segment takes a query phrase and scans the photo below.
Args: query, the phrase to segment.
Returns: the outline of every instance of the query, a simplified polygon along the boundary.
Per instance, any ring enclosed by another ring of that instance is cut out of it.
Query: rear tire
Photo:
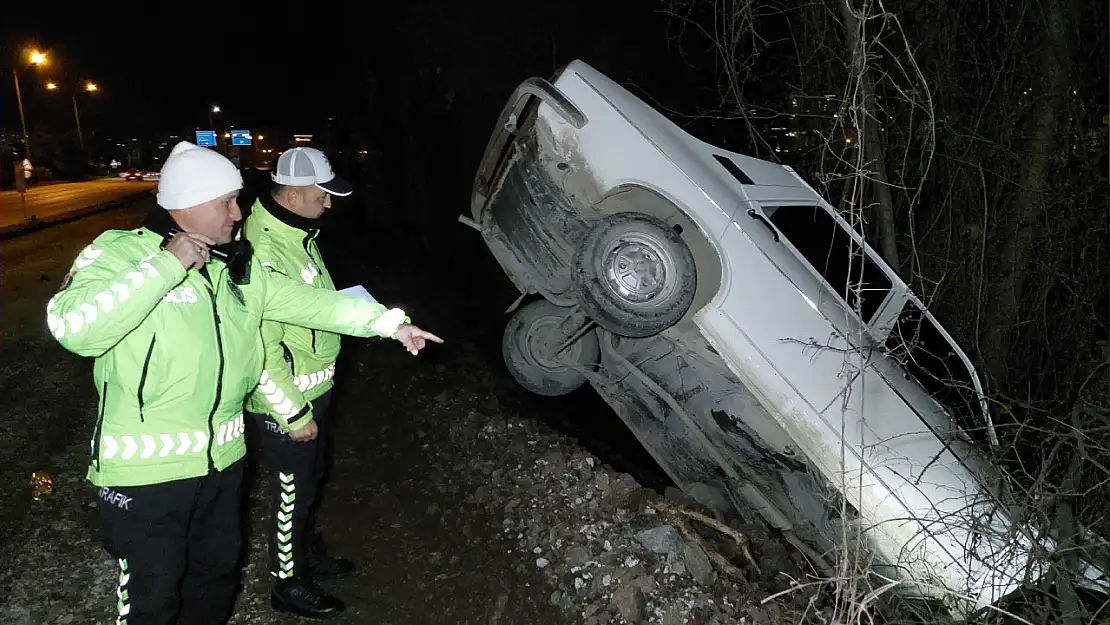
[[[502,343],[502,352],[505,363],[511,375],[521,386],[535,394],[552,397],[569,394],[583,385],[588,380],[584,374],[559,360],[592,369],[599,363],[600,351],[597,334],[592,331],[586,333],[565,349],[557,359],[548,360],[538,354],[542,340],[570,313],[571,309],[557,306],[541,298],[528,304],[515,311],[504,331]]]
[[[658,218],[641,213],[619,213],[602,219],[588,232],[575,259],[574,280],[578,299],[583,308],[598,325],[616,334],[634,338],[654,336],[679,322],[693,303],[697,280],[695,259],[689,248],[679,235]]]

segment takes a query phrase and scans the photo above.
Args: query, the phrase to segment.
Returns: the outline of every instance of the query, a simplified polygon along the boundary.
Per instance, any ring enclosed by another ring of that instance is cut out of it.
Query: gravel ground
[[[788,576],[800,576],[791,551],[752,528],[742,528],[759,571],[730,538],[697,540],[679,510],[699,508],[673,489],[660,493],[645,487],[628,473],[651,476],[652,469],[624,454],[605,453],[606,445],[553,429],[544,411],[568,404],[533,398],[517,387],[485,348],[462,339],[445,319],[413,306],[416,317],[449,340],[415,359],[390,342],[347,340],[339,366],[333,413],[337,417],[334,461],[320,519],[333,552],[354,558],[363,568],[358,576],[329,586],[350,606],[337,623],[425,624],[580,623],[746,624],[797,623],[806,599],[799,590],[779,601],[762,604],[759,599],[787,587]],[[127,227],[138,222],[142,206],[64,225],[5,243],[0,266],[3,281],[4,357],[0,365],[6,417],[0,424],[0,509],[0,624],[9,625],[113,623],[117,568],[98,543],[93,493],[84,479],[95,402],[89,361],[69,355],[52,343],[42,326],[41,307],[77,251],[105,227]],[[248,546],[233,624],[304,622],[270,611],[262,526],[268,524],[266,475],[252,474],[249,483]],[[34,470],[51,475],[54,489],[36,501],[27,486]],[[719,553],[740,572],[736,579],[723,574],[709,560]],[[412,289],[404,285],[371,285],[376,295]],[[599,413],[585,420],[615,419]]]
[[[756,624],[780,622],[778,608],[757,603],[775,585],[774,570],[757,573],[738,551],[732,559],[745,578],[736,582],[716,572],[702,546],[683,538],[676,517],[661,510],[697,506],[673,490],[663,496],[641,487],[630,475],[612,470],[568,437],[506,405],[473,381],[477,351],[457,346],[433,365],[424,365],[388,345],[354,346],[346,370],[353,379],[382,367],[394,392],[371,412],[353,409],[368,391],[364,385],[347,384],[337,390],[339,424],[334,465],[321,519],[334,551],[355,557],[364,566],[360,576],[331,585],[351,605],[343,623],[569,623]],[[116,567],[95,541],[95,511],[83,475],[86,447],[81,442],[43,463],[46,470],[56,467],[54,491],[31,505],[30,527],[7,573],[8,594],[0,613],[0,622],[13,625],[48,623],[101,623],[111,621]],[[268,608],[264,534],[251,531],[250,550],[233,624],[300,622],[293,617],[278,617]],[[251,526],[267,524],[264,506],[269,489],[259,473],[250,490]],[[756,562],[767,562],[773,542],[752,544]]]

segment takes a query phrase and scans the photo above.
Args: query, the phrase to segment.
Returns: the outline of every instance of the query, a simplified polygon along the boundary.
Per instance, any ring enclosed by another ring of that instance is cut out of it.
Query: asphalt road
[[[21,427],[3,427],[4,435],[0,437],[0,456],[6,468],[5,474],[17,474],[29,479],[32,471],[64,446],[75,424],[82,424],[89,406],[96,406],[95,393],[91,386],[91,363],[61,349],[49,334],[45,321],[45,303],[56,290],[76,255],[102,231],[112,227],[131,227],[139,223],[153,202],[148,200],[117,211],[110,211],[6,241],[0,247],[0,281],[4,293],[0,300],[0,353],[4,354],[0,366],[5,412],[10,415],[27,415],[29,421]],[[27,497],[12,497],[9,480],[0,485],[0,506],[7,521],[25,509]],[[68,399],[59,406],[63,414],[58,415],[42,410],[43,396],[56,394]]]
[[[149,191],[156,188],[157,182],[126,182],[122,180],[102,179],[84,182],[52,184],[30,187],[22,200],[18,191],[5,191],[0,194],[0,228],[7,227],[33,217],[40,220],[48,219],[75,211],[89,208],[117,200],[140,191]]]
[[[566,617],[551,606],[530,554],[517,555],[503,545],[502,516],[466,503],[471,494],[489,485],[485,466],[513,462],[504,447],[482,450],[477,433],[492,419],[522,417],[491,389],[511,387],[506,375],[493,370],[478,351],[448,337],[450,346],[435,346],[416,359],[390,341],[345,341],[333,405],[338,422],[334,466],[321,517],[333,550],[355,558],[364,568],[360,576],[335,586],[350,608],[337,624],[418,623],[564,623]],[[93,491],[84,478],[96,405],[90,361],[62,350],[48,334],[44,308],[76,254],[105,228],[134,228],[153,203],[147,200],[9,240],[0,247],[0,354],[0,392],[4,408],[0,423],[0,622],[10,625],[110,622],[114,618],[116,566],[98,543]],[[234,625],[303,622],[273,613],[268,606],[268,575],[263,555],[264,535],[252,529]],[[265,506],[268,489],[254,474],[249,483],[248,526],[257,528],[270,525]],[[45,472],[53,481],[53,490],[36,502],[29,494],[32,472]],[[518,462],[532,462],[534,440],[520,439]],[[375,293],[391,298],[411,285],[375,285]]]

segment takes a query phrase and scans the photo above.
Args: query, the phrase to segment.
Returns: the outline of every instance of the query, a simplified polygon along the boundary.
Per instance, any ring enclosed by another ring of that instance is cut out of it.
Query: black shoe
[[[346,608],[345,604],[339,599],[329,594],[321,588],[311,579],[286,579],[275,581],[271,592],[271,605],[276,611],[289,613],[308,618],[324,620],[336,617],[342,614]]]

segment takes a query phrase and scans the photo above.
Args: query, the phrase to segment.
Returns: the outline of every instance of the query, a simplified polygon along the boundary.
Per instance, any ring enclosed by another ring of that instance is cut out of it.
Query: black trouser
[[[306,572],[307,559],[314,530],[315,503],[325,470],[328,445],[329,422],[326,413],[330,404],[331,390],[311,402],[313,417],[318,429],[317,438],[311,441],[296,442],[278,426],[271,416],[249,412],[259,426],[263,461],[271,473],[274,492],[272,507],[274,516],[267,526],[271,574],[280,580],[303,577]]]
[[[240,460],[223,471],[213,471],[206,476],[144,486],[99,488],[101,526],[106,549],[119,562],[120,572],[117,590],[118,622],[130,625],[219,625],[225,623],[230,614],[237,585],[241,537],[240,511],[244,460]]]

